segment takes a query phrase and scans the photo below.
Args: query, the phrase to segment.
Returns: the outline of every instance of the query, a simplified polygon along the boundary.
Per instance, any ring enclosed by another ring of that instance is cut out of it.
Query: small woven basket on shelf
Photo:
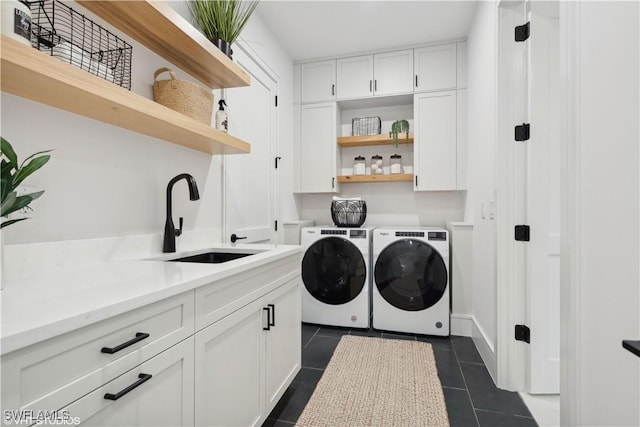
[[[153,87],[154,101],[194,119],[206,124],[210,126],[213,109],[213,105],[214,97],[210,90],[194,83],[188,81],[177,79],[174,71],[167,68],[160,68],[154,72],[154,82]],[[164,72],[170,73],[170,79],[166,80],[157,80],[158,76]]]

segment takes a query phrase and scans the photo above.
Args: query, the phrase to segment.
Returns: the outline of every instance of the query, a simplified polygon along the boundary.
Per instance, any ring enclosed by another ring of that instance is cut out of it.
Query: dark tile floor
[[[309,324],[302,324],[302,369],[269,416],[263,427],[294,425],[312,394],[342,335],[347,334],[373,336],[396,339],[405,339],[425,341],[432,344],[447,407],[451,426],[472,426],[487,427],[491,426],[526,427],[538,425],[517,393],[501,390],[496,387],[480,357],[471,338],[455,336],[444,338],[416,335],[387,333],[374,330],[363,330],[317,326]]]

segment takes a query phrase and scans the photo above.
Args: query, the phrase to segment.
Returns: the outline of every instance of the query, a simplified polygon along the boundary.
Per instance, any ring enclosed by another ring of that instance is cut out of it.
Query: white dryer
[[[448,230],[437,228],[419,227],[417,228],[376,228],[373,234],[373,277],[372,294],[373,328],[383,330],[431,335],[448,336],[450,327],[449,252]]]
[[[304,251],[302,266],[302,277],[304,285],[302,292],[302,321],[316,324],[360,328],[370,328],[370,289],[371,285],[370,262],[370,253],[372,228],[343,228],[327,226],[315,226],[302,229],[301,241]]]

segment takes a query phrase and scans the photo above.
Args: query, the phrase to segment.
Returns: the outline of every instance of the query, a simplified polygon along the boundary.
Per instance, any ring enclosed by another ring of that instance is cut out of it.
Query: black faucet
[[[179,217],[179,228],[176,229],[172,220],[172,190],[175,183],[183,178],[187,181],[189,190],[189,197],[191,201],[199,200],[199,193],[195,179],[190,174],[184,173],[176,176],[169,181],[166,192],[166,219],[164,232],[163,249],[164,253],[176,252],[176,244],[175,237],[182,235],[183,217]]]

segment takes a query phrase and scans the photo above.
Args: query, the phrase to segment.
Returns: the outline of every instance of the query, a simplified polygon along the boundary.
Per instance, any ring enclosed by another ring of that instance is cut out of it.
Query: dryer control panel
[[[350,230],[349,235],[350,238],[355,238],[366,239],[367,237],[367,230]]]
[[[432,231],[428,232],[428,240],[441,241],[446,241],[446,232],[442,231],[443,232],[437,231],[430,232]]]

